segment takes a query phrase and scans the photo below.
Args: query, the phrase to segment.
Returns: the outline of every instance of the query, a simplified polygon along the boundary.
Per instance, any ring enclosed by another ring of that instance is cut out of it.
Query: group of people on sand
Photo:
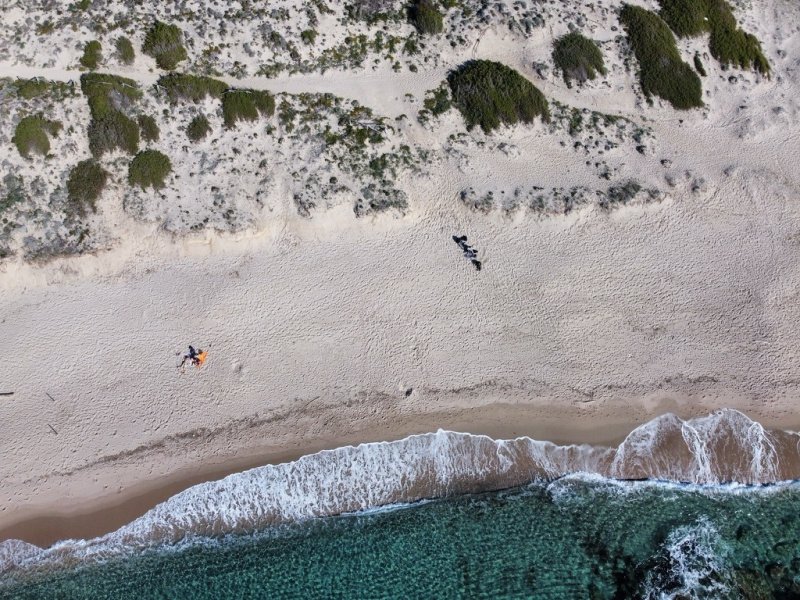
[[[183,355],[181,363],[179,364],[179,368],[183,368],[187,361],[196,367],[201,367],[204,363],[208,355],[207,351],[200,349],[195,349],[193,346],[189,345],[189,351]]]
[[[482,267],[481,261],[477,259],[477,249],[474,248],[467,244],[467,235],[455,236],[454,234],[453,239],[459,246],[462,250],[465,258],[469,259],[477,271],[480,271]]]

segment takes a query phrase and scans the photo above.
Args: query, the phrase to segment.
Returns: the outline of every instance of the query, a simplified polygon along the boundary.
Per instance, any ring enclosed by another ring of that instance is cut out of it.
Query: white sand
[[[663,201],[605,212],[595,206],[549,219],[519,211],[508,216],[470,212],[456,197],[466,184],[498,190],[533,184],[567,188],[598,183],[596,174],[579,154],[558,145],[540,124],[501,131],[485,148],[468,142],[460,159],[437,159],[428,178],[405,174],[401,181],[411,200],[410,212],[355,220],[350,203],[333,206],[307,221],[284,201],[246,232],[173,237],[120,211],[120,194],[105,200],[102,217],[114,223],[117,240],[110,251],[33,266],[17,261],[0,265],[0,346],[3,363],[0,404],[0,527],[37,513],[80,510],[87,502],[119,502],[161,477],[253,456],[269,456],[445,428],[573,441],[609,442],[637,424],[669,410],[686,417],[729,405],[772,427],[800,429],[800,351],[800,197],[797,83],[800,42],[792,16],[773,21],[790,4],[778,0],[753,6],[742,21],[759,34],[776,73],[769,82],[744,73],[747,84],[729,85],[715,63],[708,65],[708,109],[686,114],[638,105],[631,75],[614,66],[610,87],[598,81],[582,91],[568,90],[560,79],[536,80],[529,61],[546,58],[552,31],[523,45],[509,34],[486,31],[474,54],[504,61],[530,76],[550,99],[649,120],[658,149],[647,157],[622,147],[610,155],[620,179],[633,176],[666,192]],[[328,91],[357,100],[392,118],[409,109],[403,94],[421,95],[439,82],[455,57],[445,55],[441,65],[417,74],[380,71],[245,80],[245,85],[280,91]],[[430,129],[414,124],[401,134],[422,147],[442,148],[448,134],[464,128],[454,113]],[[67,60],[44,72],[44,64],[13,67],[5,60],[0,75],[75,76]],[[190,343],[211,351],[203,370],[176,371],[176,355]],[[479,249],[484,271],[474,271],[450,237],[462,233]],[[123,73],[149,84],[153,74],[135,69]],[[497,151],[500,141],[517,148],[507,155]],[[171,194],[194,194],[174,184]]]

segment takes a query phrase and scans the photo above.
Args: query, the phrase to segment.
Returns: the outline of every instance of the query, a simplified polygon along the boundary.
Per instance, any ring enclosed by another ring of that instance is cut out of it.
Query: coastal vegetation
[[[97,68],[102,59],[102,47],[99,41],[93,40],[86,43],[83,54],[80,60],[80,64],[87,69],[93,70]]]
[[[735,66],[744,69],[751,69],[765,75],[770,73],[770,65],[761,48],[761,44],[755,36],[740,29],[730,6],[725,0],[660,0],[660,15],[674,32],[680,37],[691,37],[710,32],[709,49],[712,55],[724,66]]]
[[[121,149],[130,154],[134,154],[138,151],[139,141],[139,126],[119,109],[128,107],[141,97],[141,93],[135,81],[113,75],[90,73],[81,76],[81,88],[88,101],[92,118],[88,129],[89,145],[93,156],[98,157],[115,149]]]
[[[317,35],[317,31],[312,29],[308,29],[301,32],[301,38],[303,42],[307,45],[314,45]]]
[[[258,119],[259,115],[270,116],[275,112],[275,102],[273,97],[269,92],[256,90],[232,89],[224,94],[222,100],[223,117],[225,128],[233,128],[238,121],[254,121]]]
[[[17,96],[26,100],[47,96],[59,100],[74,95],[74,90],[71,83],[47,80],[43,78],[38,77],[31,79],[15,79],[14,84]]]
[[[62,124],[57,121],[53,121],[46,119],[42,114],[30,115],[22,118],[17,125],[12,140],[22,157],[30,158],[32,153],[43,155],[47,155],[50,150],[50,141],[48,136],[56,136],[62,130]]]
[[[431,0],[417,0],[410,9],[410,13],[411,21],[421,35],[432,35],[441,33],[443,30],[443,15]]]
[[[498,62],[483,60],[474,60],[463,64],[448,75],[448,80],[454,104],[464,116],[468,131],[479,125],[486,134],[504,124],[512,125],[519,122],[530,123],[538,116],[545,120],[549,119],[548,103],[543,94],[528,80],[511,68]]]
[[[147,142],[155,142],[159,140],[160,136],[160,130],[154,118],[148,115],[139,115],[137,119],[142,139]]]
[[[159,78],[156,85],[164,90],[171,101],[188,100],[194,103],[199,103],[207,97],[220,98],[230,87],[224,82],[210,77],[176,73],[170,73]]]
[[[166,178],[172,170],[171,162],[167,156],[156,150],[149,149],[138,153],[130,163],[128,175],[128,181],[131,186],[137,186],[143,189],[150,187],[157,189],[164,187]]]
[[[702,87],[699,77],[689,65],[682,60],[677,48],[674,36],[666,22],[656,14],[640,7],[626,4],[621,12],[620,19],[626,30],[634,54],[639,63],[639,79],[644,94],[649,97],[653,95],[661,97],[671,103],[675,108],[684,110],[702,106]]]
[[[211,129],[208,119],[203,115],[197,115],[191,120],[186,129],[187,137],[192,141],[196,142],[205,138],[211,130]]]
[[[142,49],[143,53],[154,58],[158,67],[164,70],[172,70],[176,68],[179,62],[186,60],[188,56],[183,44],[183,35],[181,30],[175,25],[164,23],[160,21],[156,21],[146,35]]]
[[[120,63],[124,65],[132,65],[135,59],[135,51],[131,42],[128,38],[123,36],[118,38],[116,41],[116,56]]]
[[[90,210],[96,213],[96,202],[107,183],[108,173],[95,159],[88,159],[78,163],[70,172],[67,182],[67,188],[69,204],[78,215],[83,216]]]
[[[602,53],[596,43],[577,32],[572,32],[554,40],[553,59],[556,67],[561,70],[563,78],[569,88],[573,79],[581,84],[588,79],[593,81],[598,73],[606,74]]]

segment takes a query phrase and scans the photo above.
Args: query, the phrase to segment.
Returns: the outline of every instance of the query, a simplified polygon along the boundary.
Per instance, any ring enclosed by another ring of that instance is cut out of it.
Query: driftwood
[[[14,392],[0,392],[0,396],[10,396],[14,395]]]

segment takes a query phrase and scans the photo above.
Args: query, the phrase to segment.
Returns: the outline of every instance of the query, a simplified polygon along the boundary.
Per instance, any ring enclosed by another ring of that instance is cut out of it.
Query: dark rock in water
[[[475,267],[477,271],[480,271],[482,268],[482,262],[476,259],[472,259],[472,263]]]

